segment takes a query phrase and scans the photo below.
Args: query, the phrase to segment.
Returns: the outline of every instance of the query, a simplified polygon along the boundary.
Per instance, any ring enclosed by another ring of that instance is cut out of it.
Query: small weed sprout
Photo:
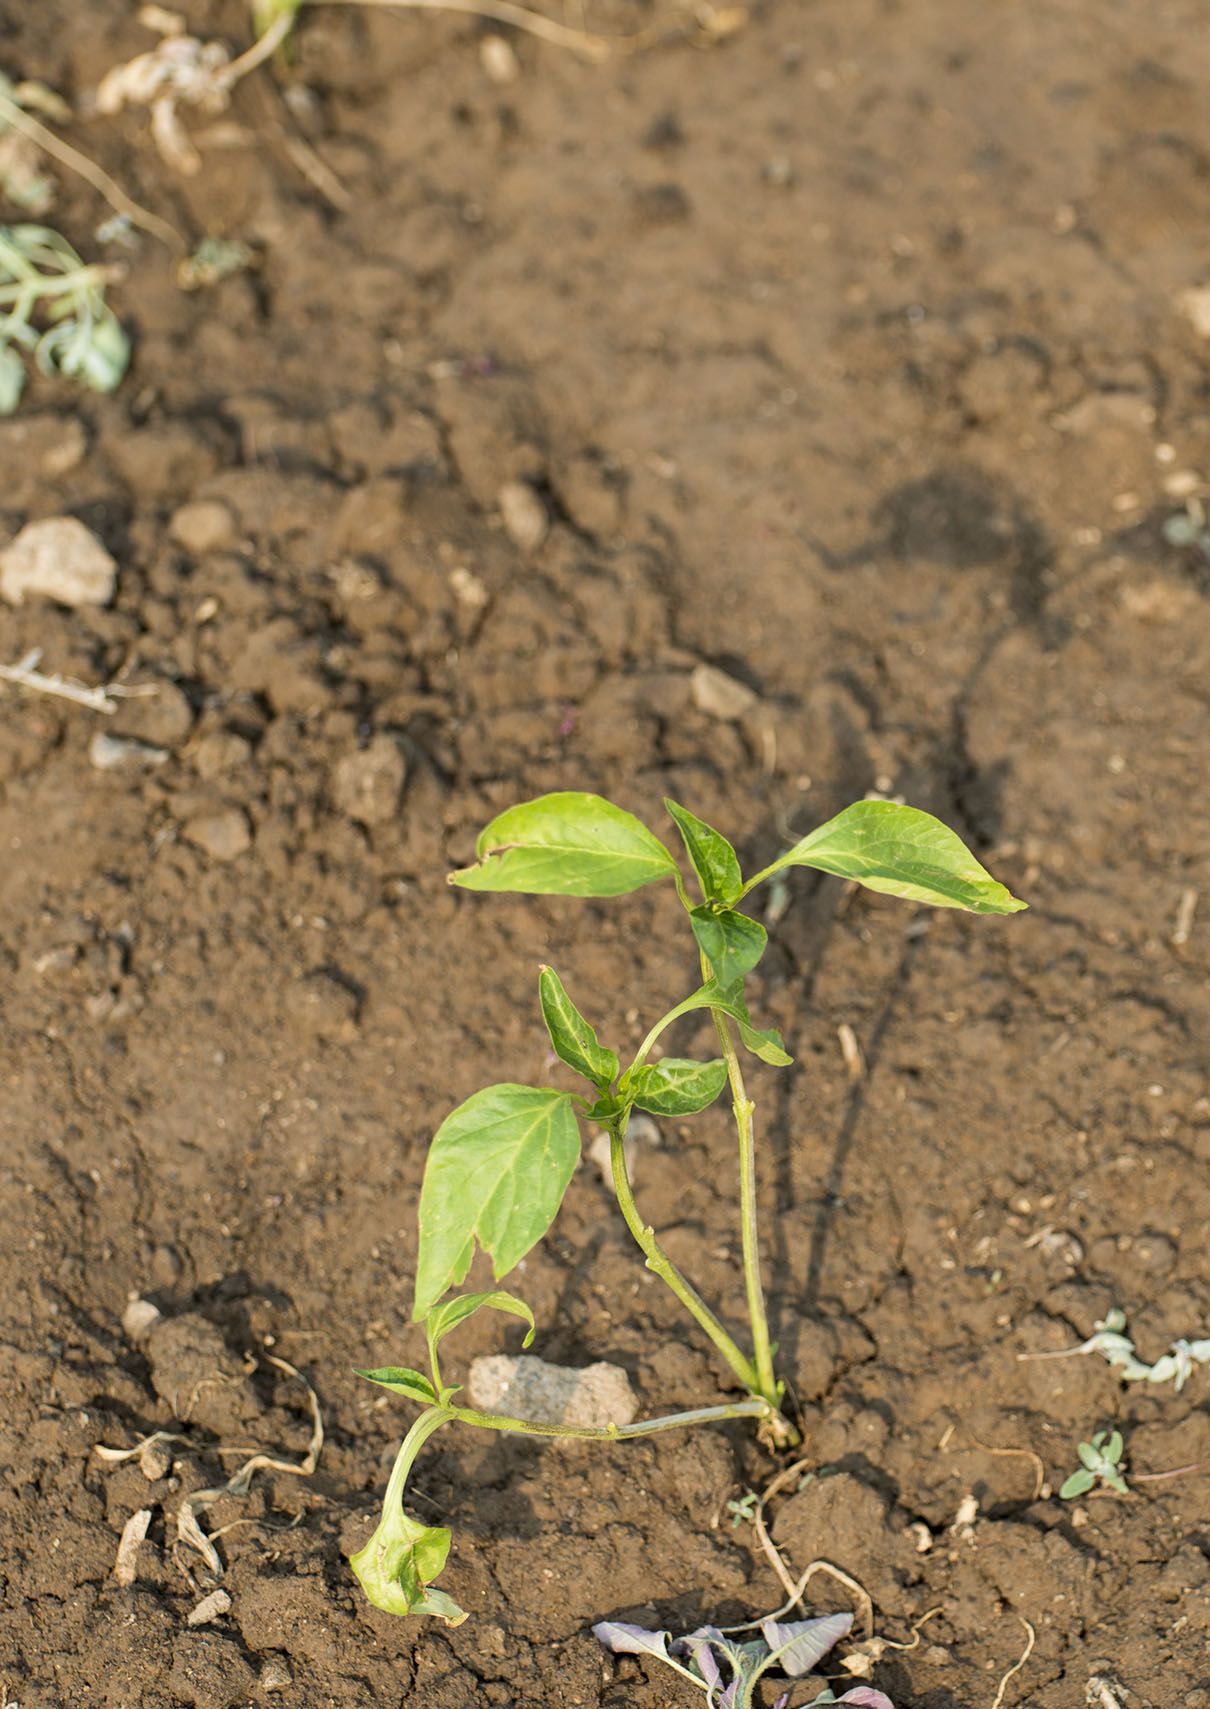
[[[749,1709],[757,1700],[754,1694],[762,1677],[775,1670],[792,1679],[811,1673],[826,1654],[850,1631],[853,1616],[846,1613],[784,1623],[772,1618],[759,1622],[760,1638],[746,1641],[711,1625],[674,1639],[665,1631],[653,1631],[629,1623],[605,1621],[592,1628],[600,1643],[615,1653],[645,1655],[661,1661],[699,1688],[705,1694],[707,1709]],[[828,1688],[812,1700],[811,1708],[843,1702],[871,1709],[894,1709],[884,1693],[865,1686],[854,1686],[838,1698]],[[789,1692],[777,1699],[773,1709],[787,1709]]]
[[[59,233],[41,225],[0,226],[0,415],[11,414],[17,407],[26,379],[22,351],[31,354],[38,368],[46,374],[60,373],[98,392],[110,392],[119,384],[129,363],[130,349],[126,334],[105,300],[105,286],[114,276],[113,269],[102,265],[86,265]]]
[[[1182,1337],[1171,1343],[1169,1351],[1151,1365],[1137,1356],[1134,1342],[1126,1333],[1127,1320],[1124,1311],[1115,1307],[1108,1312],[1105,1319],[1096,1322],[1094,1334],[1076,1347],[1056,1350],[1052,1352],[1022,1354],[1017,1357],[1022,1361],[1084,1356],[1098,1352],[1116,1369],[1124,1382],[1146,1382],[1157,1385],[1172,1381],[1177,1393],[1186,1385],[1197,1365],[1210,1365],[1210,1338],[1191,1340]]]
[[[477,838],[475,864],[450,876],[461,890],[610,899],[661,881],[671,884],[685,912],[702,982],[652,1024],[628,1064],[599,1039],[551,966],[539,970],[538,1001],[555,1055],[585,1083],[580,1093],[505,1082],[477,1091],[440,1123],[430,1146],[421,1194],[413,1319],[425,1326],[430,1374],[393,1366],[359,1373],[423,1408],[399,1450],[378,1529],[350,1563],[368,1597],[376,1606],[398,1614],[433,1614],[453,1624],[467,1617],[447,1595],[430,1587],[450,1552],[450,1531],[422,1526],[405,1515],[402,1500],[409,1469],[427,1438],[448,1422],[533,1435],[616,1441],[702,1423],[750,1417],[773,1445],[792,1446],[798,1433],[781,1411],[784,1386],[776,1375],[762,1282],[757,1221],[755,1107],[747,1089],[741,1051],[774,1068],[792,1062],[776,1032],[758,1025],[750,1014],[744,984],[766,949],[766,928],[738,907],[753,890],[795,866],[810,867],[910,901],[982,914],[1012,914],[1024,906],[982,868],[954,832],[925,812],[883,800],[859,801],[746,880],[728,839],[674,801],[664,803],[684,845],[701,897],[695,901],[669,848],[635,817],[596,795],[563,791],[515,806],[498,815]],[[536,1328],[528,1305],[504,1291],[450,1295],[466,1279],[477,1247],[490,1256],[497,1282],[515,1268],[551,1226],[580,1157],[580,1121],[599,1125],[609,1137],[612,1185],[622,1216],[650,1271],[664,1282],[727,1364],[744,1398],[624,1425],[569,1426],[485,1413],[459,1403],[442,1370],[443,1342],[458,1325],[485,1307],[523,1320],[527,1347]],[[742,1346],[671,1260],[635,1203],[623,1142],[632,1110],[679,1120],[707,1109],[729,1088],[738,1144],[738,1205],[749,1342]],[[707,1061],[652,1054],[666,1030],[689,1014],[711,1016],[720,1054]],[[751,1701],[737,1675],[716,1701],[728,1708]],[[758,1670],[795,1651],[779,1636]]]
[[[1090,1442],[1084,1441],[1077,1444],[1077,1453],[1081,1463],[1080,1468],[1070,1474],[1061,1487],[1059,1493],[1061,1499],[1070,1500],[1086,1494],[1098,1484],[1122,1494],[1128,1493],[1122,1462],[1124,1443],[1121,1433],[1115,1430],[1112,1434],[1105,1432],[1096,1433]]]

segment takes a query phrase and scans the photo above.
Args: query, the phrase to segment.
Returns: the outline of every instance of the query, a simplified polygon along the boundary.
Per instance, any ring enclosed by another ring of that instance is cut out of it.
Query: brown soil
[[[1057,1487],[1082,1435],[1118,1424],[1137,1472],[1210,1456],[1210,1371],[1183,1390],[1123,1388],[1100,1359],[1019,1364],[1017,1354],[1071,1344],[1118,1301],[1148,1356],[1207,1327],[1209,918],[1172,942],[1183,891],[1210,893],[1206,788],[1210,562],[1161,531],[1210,470],[1204,346],[1179,299],[1206,280],[1210,158],[1204,6],[779,0],[714,49],[673,42],[600,68],[518,37],[519,81],[491,83],[470,20],[317,9],[288,64],[245,83],[199,178],[174,178],[132,115],[75,133],[129,188],[186,228],[255,243],[258,270],[190,296],[147,242],[113,301],[138,338],[133,374],[109,401],[38,383],[0,435],[3,528],[69,511],[101,534],[121,564],[117,603],[100,614],[30,605],[0,616],[4,660],[39,645],[53,669],[158,686],[105,724],[172,751],[147,774],[93,769],[90,712],[6,690],[0,739],[3,900],[0,1681],[20,1707],[259,1703],[317,1706],[648,1706],[696,1702],[688,1686],[603,1655],[587,1628],[609,1614],[684,1627],[766,1612],[782,1595],[749,1526],[732,1527],[724,1503],[776,1471],[741,1427],[595,1452],[443,1432],[417,1470],[414,1510],[455,1528],[446,1586],[474,1615],[454,1633],[375,1614],[357,1594],[343,1557],[366,1537],[409,1406],[374,1393],[349,1368],[419,1358],[407,1313],[424,1145],[447,1108],[484,1082],[550,1072],[533,996],[536,963],[552,960],[612,1038],[629,1039],[692,978],[671,896],[647,892],[610,906],[455,897],[443,881],[492,810],[551,787],[599,788],[659,824],[668,792],[731,832],[752,862],[864,790],[888,787],[948,818],[1033,908],[1009,922],[929,917],[798,874],[758,985],[799,1066],[757,1074],[773,1314],[820,1475],[779,1506],[775,1530],[795,1568],[823,1555],[866,1583],[890,1638],[936,1607],[914,1651],[888,1653],[874,1677],[902,1709],[987,1709],[1031,1622],[1037,1645],[1003,1702],[1072,1709],[1095,1673],[1114,1677],[1130,1709],[1210,1706],[1210,1482],[1193,1477],[1072,1505],[1036,1495],[1033,1464],[979,1446],[1034,1450]],[[516,1284],[538,1313],[544,1357],[624,1364],[650,1410],[715,1399],[726,1376],[647,1275],[591,1164]],[[729,1130],[720,1109],[639,1159],[640,1202],[705,1292],[741,1321]],[[43,0],[0,24],[3,70],[82,95],[109,64],[149,45],[123,0]],[[313,1479],[269,1473],[211,1510],[231,1611],[194,1630],[185,1615],[216,1581],[171,1536],[182,1493],[225,1479],[249,1443],[301,1458],[309,1428],[304,1393],[270,1351],[314,1382],[329,1437]],[[759,698],[738,723],[695,710],[688,679],[703,659],[748,682]],[[546,542],[527,555],[500,525],[501,486],[529,480],[552,518]],[[351,212],[326,207],[284,150],[299,127],[349,188]],[[159,1427],[187,1437],[152,1474],[93,1455]],[[66,182],[53,218],[90,254],[100,205]],[[138,1508],[155,1510],[132,1587],[113,1580],[118,1534]],[[132,1293],[178,1320],[141,1348],[120,1327]],[[242,5],[190,5],[199,30],[246,40]],[[460,1353],[517,1345],[507,1325],[474,1322]],[[173,515],[191,500],[221,500],[207,538]],[[868,1069],[851,1081],[836,1039],[850,1024]],[[363,789],[342,761],[374,744]],[[845,1606],[844,1592],[816,1579],[816,1607]]]

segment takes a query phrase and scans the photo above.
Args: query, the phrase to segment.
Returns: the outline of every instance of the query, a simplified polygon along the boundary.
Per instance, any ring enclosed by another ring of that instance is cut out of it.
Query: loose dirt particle
[[[497,500],[505,530],[515,545],[525,552],[534,552],[541,546],[548,532],[549,520],[545,506],[534,488],[524,481],[510,481],[500,488]]]
[[[391,736],[383,734],[374,738],[365,749],[347,755],[336,763],[332,775],[332,794],[334,805],[350,818],[368,827],[385,823],[397,813],[406,776],[406,763],[398,745]]]
[[[693,701],[699,710],[721,721],[736,721],[755,705],[757,697],[752,689],[716,667],[704,663],[697,666],[692,674],[691,687]]]
[[[182,834],[185,840],[206,854],[210,859],[224,863],[234,860],[247,851],[251,845],[252,837],[247,818],[240,809],[232,808],[212,814],[198,816],[188,821],[183,828]]]
[[[200,1601],[187,1615],[187,1626],[194,1627],[209,1624],[229,1611],[232,1606],[232,1598],[224,1589],[216,1589]]]
[[[201,556],[228,546],[234,540],[236,528],[235,518],[229,507],[221,501],[201,499],[185,504],[175,511],[169,522],[169,533],[190,555]]]
[[[495,1355],[477,1358],[471,1363],[468,1385],[472,1403],[483,1410],[501,1412],[533,1422],[546,1421],[595,1426],[630,1423],[638,1412],[638,1402],[625,1371],[604,1361],[580,1369],[559,1366],[528,1355],[515,1356]]]

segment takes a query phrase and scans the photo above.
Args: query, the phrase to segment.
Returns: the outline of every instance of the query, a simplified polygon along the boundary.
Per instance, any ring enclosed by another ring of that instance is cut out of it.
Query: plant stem
[[[449,1418],[477,1427],[537,1436],[591,1440],[625,1440],[659,1433],[670,1430],[740,1418],[762,1418],[768,1416],[768,1404],[758,1396],[746,1400],[680,1412],[625,1425],[583,1426],[527,1421],[504,1415],[486,1413],[448,1403],[440,1410]]]
[[[757,1367],[746,1356],[692,1287],[662,1251],[650,1226],[644,1223],[638,1211],[626,1166],[623,1127],[619,1120],[609,1124],[613,1185],[620,1209],[630,1231],[645,1256],[647,1268],[660,1277],[704,1330],[745,1388],[754,1396],[759,1394],[776,1409],[777,1400],[763,1393]]]
[[[774,1371],[766,1307],[760,1269],[754,1130],[753,1126],[754,1104],[748,1097],[729,1016],[719,1010],[711,1010],[726,1065],[739,1141],[741,1233],[743,1265],[748,1308],[752,1331],[758,1390],[775,1410],[779,1409],[780,1391]],[[704,979],[710,979],[711,968],[703,953],[702,970]]]
[[[411,1467],[424,1444],[433,1433],[454,1416],[453,1411],[445,1407],[435,1407],[424,1410],[409,1429],[398,1452],[383,1500],[383,1512],[388,1513],[402,1504],[403,1494]]]

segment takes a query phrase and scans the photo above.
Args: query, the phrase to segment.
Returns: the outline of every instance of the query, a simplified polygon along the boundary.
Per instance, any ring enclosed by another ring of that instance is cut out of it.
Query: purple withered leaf
[[[770,1619],[761,1623],[761,1630],[771,1653],[777,1654],[777,1663],[785,1673],[793,1677],[799,1677],[810,1672],[828,1651],[848,1633],[854,1617],[848,1612],[804,1621],[783,1623]]]
[[[604,1647],[616,1653],[648,1654],[666,1662],[672,1661],[667,1648],[669,1637],[668,1631],[652,1631],[631,1623],[607,1621],[594,1624],[592,1631]]]
[[[731,1683],[717,1700],[717,1709],[735,1709],[737,1702],[740,1685],[741,1681],[737,1678]]]
[[[775,1703],[772,1709],[786,1709],[790,1701],[790,1693],[784,1693]]]
[[[837,1699],[837,1703],[850,1703],[863,1706],[867,1709],[894,1709],[892,1702],[884,1693],[866,1686],[859,1686],[850,1689]]]
[[[713,1690],[723,1686],[722,1674],[711,1646],[714,1641],[725,1647],[726,1641],[722,1633],[715,1627],[704,1627],[676,1640],[672,1647],[677,1652],[690,1658],[708,1687]]]

